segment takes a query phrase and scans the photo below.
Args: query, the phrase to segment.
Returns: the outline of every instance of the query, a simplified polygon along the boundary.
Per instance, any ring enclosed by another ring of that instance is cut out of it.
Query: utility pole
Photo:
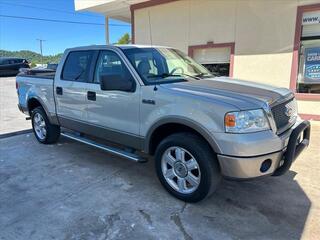
[[[110,44],[109,33],[109,17],[105,17],[105,30],[106,44]]]
[[[42,43],[47,40],[41,39],[37,39],[35,40],[39,41],[40,46],[41,60],[41,64],[43,67],[43,56]]]

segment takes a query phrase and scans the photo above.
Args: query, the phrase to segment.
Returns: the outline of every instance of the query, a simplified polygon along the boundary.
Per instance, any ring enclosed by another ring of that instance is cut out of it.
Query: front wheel
[[[182,200],[188,202],[197,202],[203,199],[215,190],[220,183],[221,177],[217,160],[208,144],[202,139],[196,135],[189,133],[177,133],[165,138],[159,145],[156,151],[155,158],[156,169],[159,180],[169,193]]]
[[[58,139],[60,135],[60,127],[56,125],[54,125],[50,123],[46,114],[42,107],[36,107],[32,112],[31,116],[33,131],[37,139],[40,143],[48,144],[57,142]]]

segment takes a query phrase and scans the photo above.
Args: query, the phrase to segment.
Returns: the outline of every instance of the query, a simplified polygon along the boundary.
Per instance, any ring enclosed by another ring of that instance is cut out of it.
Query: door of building
[[[229,76],[230,70],[230,62],[231,48],[229,47],[220,47],[216,48],[213,48],[195,49],[193,53],[193,58],[199,63],[200,63],[205,66],[208,70],[214,74],[221,76]]]

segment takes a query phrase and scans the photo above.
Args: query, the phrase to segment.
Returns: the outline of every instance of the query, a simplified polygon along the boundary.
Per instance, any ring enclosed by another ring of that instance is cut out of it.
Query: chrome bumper
[[[287,146],[283,150],[268,154],[247,157],[229,156],[218,154],[218,158],[220,165],[221,171],[224,176],[230,178],[243,179],[254,178],[266,175],[276,175],[276,176],[284,174],[291,166],[292,163],[299,155],[309,144],[310,132],[310,123],[307,121],[303,121],[297,126],[293,129],[290,135]],[[302,136],[302,139],[299,137]]]

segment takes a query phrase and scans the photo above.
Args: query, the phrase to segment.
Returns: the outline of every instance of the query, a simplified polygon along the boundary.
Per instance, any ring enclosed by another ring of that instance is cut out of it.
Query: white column
[[[107,17],[105,17],[105,30],[106,44],[110,44],[109,37],[109,18]]]

